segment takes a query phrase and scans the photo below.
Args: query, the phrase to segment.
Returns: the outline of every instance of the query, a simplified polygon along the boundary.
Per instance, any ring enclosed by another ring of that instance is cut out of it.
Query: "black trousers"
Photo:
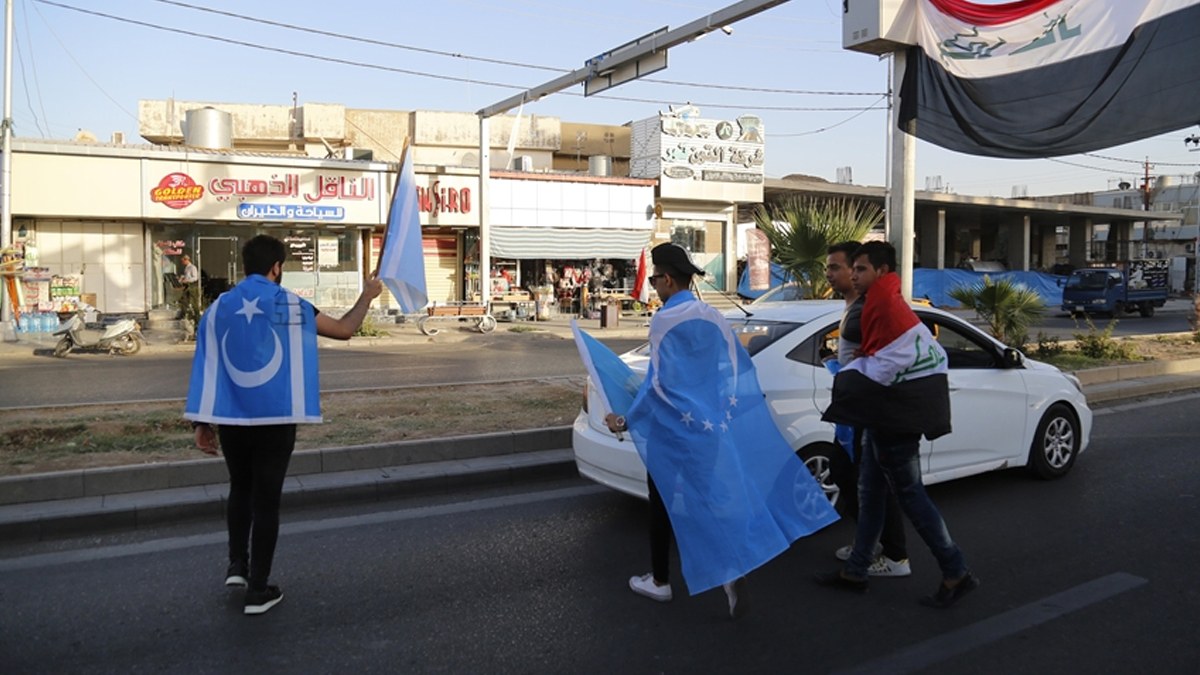
[[[895,561],[908,559],[905,528],[902,511],[894,491],[888,486],[883,532],[880,539],[883,554]],[[857,521],[859,509],[858,488],[859,471],[864,451],[862,444],[862,430],[856,427],[854,441],[856,451],[851,470],[844,472],[836,482],[841,490],[840,506],[843,515]]]
[[[227,521],[229,537],[229,557],[231,562],[249,564],[249,587],[254,590],[262,590],[266,587],[271,569],[278,536],[281,493],[289,462],[295,445],[296,424],[262,426],[219,425],[218,435],[230,477],[230,490],[227,507]]]
[[[652,571],[655,581],[661,584],[669,584],[669,570],[670,548],[673,536],[673,529],[663,501],[652,479],[647,476],[649,491],[649,527]]]

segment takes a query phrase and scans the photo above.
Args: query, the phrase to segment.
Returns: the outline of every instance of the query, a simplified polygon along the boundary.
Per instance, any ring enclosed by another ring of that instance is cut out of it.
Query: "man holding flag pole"
[[[312,305],[279,285],[287,250],[282,241],[264,234],[250,239],[241,249],[245,279],[215,300],[202,316],[197,329],[197,341],[184,417],[193,423],[197,447],[206,454],[217,455],[222,449],[230,478],[227,517],[229,540],[229,562],[225,583],[227,587],[245,587],[244,614],[263,614],[281,601],[283,595],[278,586],[268,585],[278,534],[281,491],[295,443],[297,423],[321,423],[316,336],[348,340],[362,323],[372,300],[382,292],[382,282],[371,276],[353,307],[338,320],[317,311]]]

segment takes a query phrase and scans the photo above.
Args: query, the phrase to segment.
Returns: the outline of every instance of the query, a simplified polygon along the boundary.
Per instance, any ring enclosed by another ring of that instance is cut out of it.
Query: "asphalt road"
[[[320,350],[321,390],[327,391],[581,375],[585,371],[574,342],[548,335],[496,333],[456,343],[411,343],[367,348],[337,347]],[[61,360],[52,356],[6,357],[2,363],[7,386],[0,387],[0,409],[13,407],[186,398],[192,359],[191,352],[142,353],[132,357],[112,357],[102,354],[77,354]],[[628,351],[645,340],[607,340],[603,341],[618,352]]]
[[[661,605],[630,593],[625,580],[649,569],[643,503],[580,481],[318,512],[287,513],[273,580],[286,592],[284,602],[261,618],[240,615],[240,594],[223,589],[224,549],[220,522],[92,539],[0,547],[0,670],[11,675],[30,673],[851,673],[1195,673],[1200,659],[1200,596],[1192,573],[1200,549],[1196,476],[1200,474],[1198,394],[1114,408],[1098,415],[1093,443],[1066,479],[1048,484],[1012,470],[935,486],[930,491],[983,585],[950,611],[932,610],[916,603],[939,582],[934,562],[911,531],[914,576],[906,579],[876,579],[865,597],[817,587],[808,579],[813,571],[835,569],[834,549],[852,538],[851,526],[842,522],[800,542],[749,577],[753,606],[749,617],[732,622],[720,591],[689,597],[677,576],[675,601]]]

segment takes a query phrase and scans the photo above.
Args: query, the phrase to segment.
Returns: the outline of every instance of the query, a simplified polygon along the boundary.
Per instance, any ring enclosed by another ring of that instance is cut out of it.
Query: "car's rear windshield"
[[[802,325],[798,322],[783,322],[756,320],[751,317],[745,317],[740,319],[730,317],[729,322],[733,331],[750,356],[753,356]],[[649,342],[633,351],[640,356],[649,356]]]

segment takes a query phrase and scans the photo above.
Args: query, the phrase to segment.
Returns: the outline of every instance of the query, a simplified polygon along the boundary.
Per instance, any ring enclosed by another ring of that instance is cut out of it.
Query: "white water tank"
[[[185,145],[191,147],[219,150],[228,150],[232,148],[232,114],[219,110],[210,106],[187,111],[183,128]]]
[[[593,176],[600,176],[607,177],[612,175],[612,157],[609,156],[597,155],[588,158],[588,165],[589,169],[588,173]]]

